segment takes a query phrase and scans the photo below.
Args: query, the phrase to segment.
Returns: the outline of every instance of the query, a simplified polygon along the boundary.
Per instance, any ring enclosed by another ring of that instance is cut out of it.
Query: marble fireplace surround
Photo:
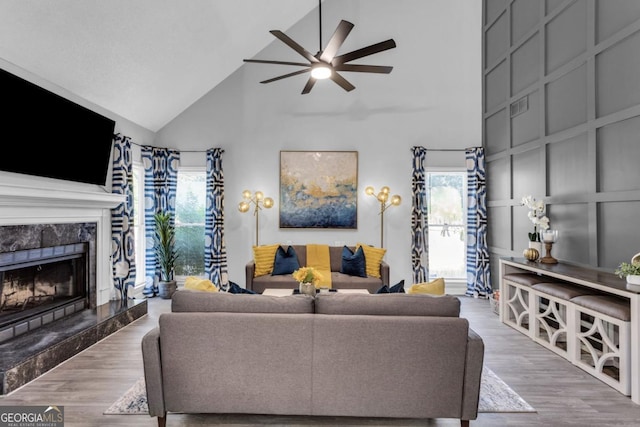
[[[70,243],[74,238],[89,243],[89,303],[90,307],[37,328],[0,344],[0,394],[7,394],[41,375],[71,357],[147,313],[147,300],[118,301],[112,285],[110,259],[110,211],[124,200],[122,196],[110,193],[98,186],[63,182],[56,180],[35,180],[29,177],[24,178],[11,174],[0,173],[0,252],[27,249],[39,239],[38,243],[47,246]]]

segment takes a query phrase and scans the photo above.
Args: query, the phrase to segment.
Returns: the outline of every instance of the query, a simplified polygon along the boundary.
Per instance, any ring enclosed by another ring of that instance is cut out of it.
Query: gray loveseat
[[[380,278],[370,276],[366,277],[358,277],[340,273],[342,264],[342,254],[343,246],[329,246],[332,284],[332,288],[337,289],[367,289],[370,293],[374,293],[384,285],[389,285],[389,265],[383,260],[380,265]],[[267,288],[290,289],[296,288],[298,284],[290,274],[273,276],[269,274],[260,276],[254,277],[255,267],[255,262],[252,260],[245,265],[246,281],[246,289],[261,293]],[[300,266],[306,266],[306,245],[291,245],[295,249]],[[349,247],[354,251],[355,247]]]
[[[146,334],[141,342],[150,417],[158,417],[158,426],[165,426],[168,412],[201,413],[414,418],[457,418],[466,427],[477,415],[484,348],[483,340],[470,329],[467,320],[459,317],[460,302],[456,297],[400,294],[321,294],[314,298],[306,295],[276,296],[217,293],[178,290],[172,298],[172,312],[159,315],[159,326]]]

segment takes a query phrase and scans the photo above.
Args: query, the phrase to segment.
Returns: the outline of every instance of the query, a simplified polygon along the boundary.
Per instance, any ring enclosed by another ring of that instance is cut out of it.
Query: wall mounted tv
[[[114,121],[6,71],[0,69],[0,97],[5,107],[0,115],[0,170],[31,175],[105,186],[113,143]]]

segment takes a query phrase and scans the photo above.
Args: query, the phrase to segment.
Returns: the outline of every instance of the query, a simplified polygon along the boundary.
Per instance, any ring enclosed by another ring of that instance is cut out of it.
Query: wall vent
[[[528,95],[525,95],[525,96],[518,100],[514,102],[510,105],[510,117],[514,117],[527,111],[528,109]]]

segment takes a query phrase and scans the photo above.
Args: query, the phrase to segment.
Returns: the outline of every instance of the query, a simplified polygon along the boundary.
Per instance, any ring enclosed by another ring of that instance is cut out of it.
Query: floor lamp
[[[238,207],[239,211],[243,213],[248,212],[252,204],[256,207],[254,208],[255,224],[256,246],[259,246],[259,211],[263,208],[270,209],[274,204],[273,198],[268,197],[264,197],[264,195],[260,190],[252,194],[249,190],[245,190],[242,194],[244,200],[239,203]]]
[[[379,211],[380,219],[380,247],[383,248],[384,246],[383,242],[384,222],[384,213],[386,209],[392,206],[396,206],[400,205],[401,201],[401,197],[398,195],[392,195],[389,201],[390,188],[387,186],[382,187],[380,191],[376,195],[374,188],[370,186],[365,188],[365,194],[376,197],[380,204],[380,213]]]

